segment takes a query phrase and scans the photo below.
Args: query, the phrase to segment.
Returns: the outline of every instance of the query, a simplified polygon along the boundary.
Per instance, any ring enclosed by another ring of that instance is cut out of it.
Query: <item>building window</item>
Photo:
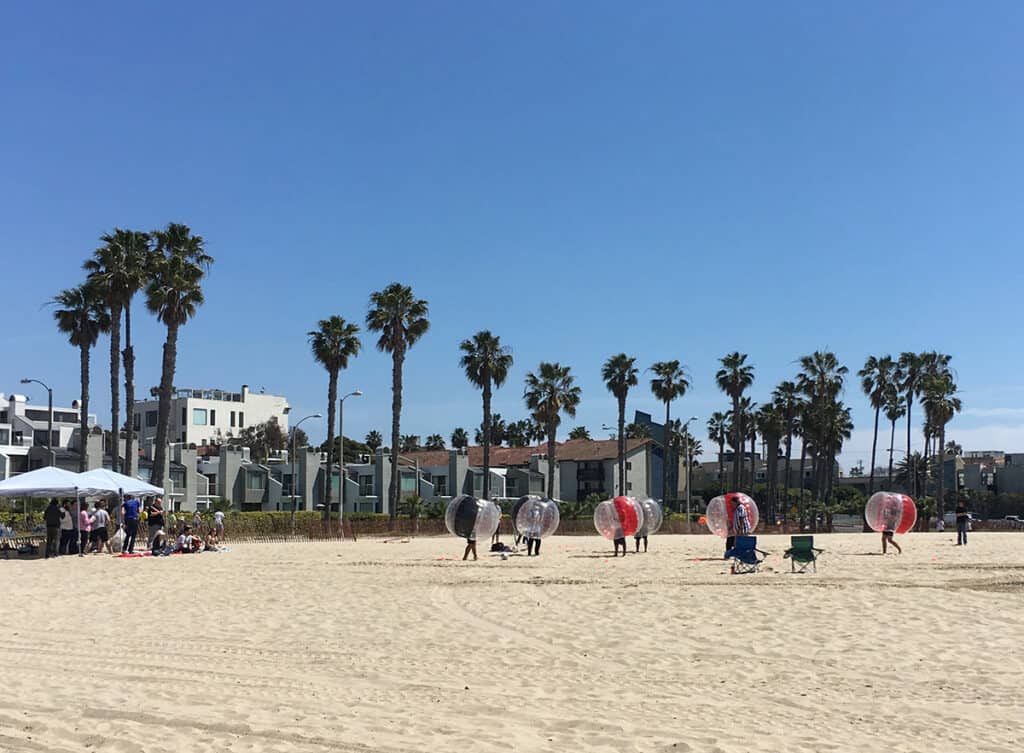
[[[374,496],[374,477],[371,475],[360,475],[358,480],[359,486],[359,494],[361,497]]]
[[[260,472],[250,472],[252,471],[246,473],[246,488],[252,490],[263,490],[265,487],[265,475]]]
[[[181,425],[187,425],[187,408],[183,407],[181,410]]]
[[[0,429],[0,443],[5,445],[10,444],[10,430],[6,429]]]
[[[185,470],[175,469],[170,472],[170,478],[175,488],[184,488],[185,484]]]
[[[405,473],[401,473],[400,480],[401,493],[416,493],[416,483],[415,474]]]
[[[235,411],[231,411],[230,414],[230,426],[235,428],[236,424],[236,415]]]
[[[193,425],[198,426],[207,426],[207,410],[202,408],[195,408],[193,411]]]
[[[216,425],[216,411],[212,408],[209,412],[209,425],[214,426]]]
[[[483,485],[483,479],[482,474],[478,473],[474,473],[473,478],[473,485],[474,493],[481,493]]]
[[[447,483],[447,477],[445,476],[433,477],[436,496],[448,496]]]
[[[625,469],[628,471],[632,471],[632,465],[631,461],[626,461],[625,465]]]
[[[133,428],[137,433],[141,428],[141,414],[137,413],[133,417]]]
[[[511,496],[515,495],[516,491],[516,478],[506,478],[506,490],[507,496]]]
[[[238,416],[238,427],[243,429],[245,424],[244,419],[244,413],[239,411]]]
[[[153,427],[157,426],[158,420],[158,412],[154,410],[152,411],[146,411],[146,427]]]
[[[633,489],[633,485],[632,482],[627,482],[626,486],[627,490],[631,490]]]

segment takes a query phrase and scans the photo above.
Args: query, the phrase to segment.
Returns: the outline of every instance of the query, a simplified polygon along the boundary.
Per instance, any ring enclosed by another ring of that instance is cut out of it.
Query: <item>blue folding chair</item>
[[[752,573],[757,571],[767,554],[757,548],[757,536],[736,536],[733,547],[725,552],[724,559],[733,559],[732,572],[736,574]]]

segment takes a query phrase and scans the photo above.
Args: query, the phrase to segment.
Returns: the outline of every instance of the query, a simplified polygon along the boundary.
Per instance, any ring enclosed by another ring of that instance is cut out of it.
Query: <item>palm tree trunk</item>
[[[158,420],[153,457],[152,484],[156,486],[163,486],[166,462],[170,411],[174,378],[176,367],[176,347],[179,328],[177,324],[169,324],[167,328],[167,337],[163,347],[162,372],[159,390]]]
[[[483,499],[490,499],[490,481],[489,477],[490,469],[491,416],[491,404],[492,394],[490,373],[484,375],[485,381],[483,388],[483,464],[482,495]]]
[[[891,432],[889,453],[888,472],[888,486],[891,491],[893,480],[893,465],[894,443],[896,420],[891,420]]]
[[[725,444],[724,433],[724,429],[722,434],[720,435],[719,442],[719,483],[722,488],[719,490],[724,494],[726,490],[726,481],[724,475],[724,448]]]
[[[110,432],[113,446],[110,451],[111,456],[112,470],[117,473],[119,469],[118,457],[120,452],[118,437],[120,424],[119,419],[120,397],[119,385],[120,345],[120,331],[121,307],[116,305],[110,305],[110,377],[111,399],[111,427]]]
[[[868,491],[869,497],[873,492],[875,474],[876,454],[876,450],[878,435],[878,431],[880,412],[880,406],[876,406],[873,439],[871,457],[871,466],[869,478],[869,489]]]
[[[88,457],[87,453],[88,443],[88,425],[89,403],[90,377],[89,347],[84,345],[80,347],[80,384],[81,388],[80,419],[80,434],[81,444],[80,449],[79,472],[85,472],[88,468]]]
[[[750,484],[750,491],[753,493],[756,477],[755,461],[756,451],[756,431],[751,437],[751,461]]]
[[[127,429],[126,433],[124,456],[124,471],[125,475],[132,475],[132,467],[134,430],[135,400],[134,367],[134,354],[131,336],[131,306],[130,302],[124,307],[125,325],[125,347],[122,353],[125,377],[126,417],[125,422]]]
[[[329,521],[331,517],[331,512],[330,508],[332,493],[334,452],[334,433],[337,397],[338,371],[332,368],[329,373],[327,420],[326,487],[324,494],[324,505],[323,520]]]
[[[783,500],[783,505],[788,505],[788,494],[789,490],[791,467],[790,469],[792,442],[792,429],[790,424],[788,427],[786,441],[785,471]]]
[[[734,450],[733,471],[733,476],[734,488],[739,491],[741,484],[740,474],[741,466],[741,459],[743,452],[744,445],[742,439],[742,422],[739,409],[739,396],[733,396],[733,405],[734,440],[733,445]]]
[[[802,436],[801,441],[801,456],[799,466],[799,492],[798,513],[800,530],[802,531],[806,519],[804,497],[804,473],[806,458],[806,440]]]
[[[550,423],[547,428],[547,443],[548,465],[548,495],[550,499],[555,500],[558,498],[554,488],[554,480],[556,464],[556,442],[555,438],[556,434],[556,426]]]
[[[666,415],[663,436],[664,443],[662,447],[663,452],[662,475],[662,500],[665,511],[669,509],[668,504],[668,469],[670,449],[669,433],[670,431],[670,402],[666,400]]]
[[[907,391],[907,431],[906,456],[909,460],[911,451],[911,427],[912,423],[911,419],[912,397],[912,391]],[[916,485],[916,474],[911,483],[911,495],[916,498],[917,494]]]
[[[937,498],[936,507],[938,518],[942,519],[944,512],[944,477],[945,453],[944,455],[945,439],[945,425],[943,422],[939,428],[939,438],[938,451],[935,453],[938,459],[937,482]]]
[[[400,419],[402,396],[402,366],[404,359],[404,348],[398,346],[393,353],[393,388],[392,421],[391,468],[391,474],[388,497],[389,503],[389,530],[393,530],[397,515],[400,476],[398,459],[400,444]]]
[[[619,477],[619,485],[618,494],[623,496],[626,492],[627,486],[625,467],[625,418],[626,400],[624,394],[618,398],[618,455]]]

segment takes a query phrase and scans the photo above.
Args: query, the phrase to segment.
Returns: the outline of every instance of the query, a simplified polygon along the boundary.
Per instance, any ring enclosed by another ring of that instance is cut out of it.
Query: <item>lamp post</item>
[[[20,379],[21,384],[37,383],[46,389],[48,394],[48,425],[47,440],[46,444],[48,452],[48,465],[52,466],[55,464],[52,446],[53,408],[53,392],[51,388],[40,380],[27,378]],[[86,438],[82,436],[82,453],[85,454],[85,446]]]
[[[341,397],[339,401],[339,464],[340,468],[339,483],[339,534],[342,540],[344,539],[343,522],[343,512],[345,497],[345,474],[344,441],[343,427],[344,417],[344,402],[347,398],[362,396],[362,391],[357,389]],[[328,510],[328,518],[330,514]]]
[[[291,448],[291,458],[292,472],[291,477],[292,481],[291,485],[292,489],[291,522],[291,532],[293,536],[295,532],[296,491],[296,432],[300,425],[305,421],[312,418],[321,418],[321,414],[317,413],[306,416],[299,421],[292,427]]]

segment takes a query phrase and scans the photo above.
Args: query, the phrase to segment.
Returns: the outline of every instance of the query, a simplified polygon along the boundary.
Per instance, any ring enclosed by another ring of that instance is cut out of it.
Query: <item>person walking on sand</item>
[[[885,510],[883,517],[882,546],[882,551],[883,555],[887,553],[887,544],[891,544],[898,551],[896,552],[902,554],[902,548],[894,539],[898,516],[898,512],[893,507]]]
[[[960,499],[957,504],[955,510],[957,533],[957,546],[963,545],[967,545],[967,534],[969,526],[970,515],[967,509],[965,500]]]
[[[50,502],[44,512],[44,520],[46,527],[46,545],[44,558],[54,557],[58,556],[58,545],[60,536],[61,510],[58,502],[56,498],[51,498]]]
[[[476,535],[475,531],[471,531],[466,537],[467,542],[463,557],[463,561],[467,560],[470,553],[472,553],[474,561],[478,559],[477,552],[477,548]]]

